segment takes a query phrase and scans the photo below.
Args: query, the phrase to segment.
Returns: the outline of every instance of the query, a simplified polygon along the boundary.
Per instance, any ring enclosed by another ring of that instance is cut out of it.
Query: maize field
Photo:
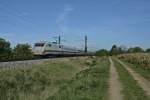
[[[118,56],[118,58],[123,60],[132,64],[135,64],[140,66],[144,69],[146,70],[150,70],[150,53],[136,53],[132,54],[123,54]]]

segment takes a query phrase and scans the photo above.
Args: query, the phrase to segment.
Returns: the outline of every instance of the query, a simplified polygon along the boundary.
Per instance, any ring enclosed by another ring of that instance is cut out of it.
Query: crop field
[[[39,61],[35,63],[25,64],[27,63],[20,64],[4,65],[0,65],[0,100],[150,100],[150,87],[149,76],[150,74],[147,67],[142,67],[140,63],[132,63],[127,60],[128,56],[131,59],[130,57],[134,56],[134,59],[140,59],[135,57],[144,56],[150,56],[146,54],[129,54],[127,55],[122,55],[111,57],[72,57],[68,58],[52,59],[44,61]]]
[[[133,75],[134,72],[130,70],[129,70],[126,68],[131,66],[128,66],[124,65],[118,61],[118,59],[113,58],[113,60],[115,64],[115,66],[117,70],[119,77],[119,79],[122,85],[122,88],[123,100],[148,100],[150,99],[150,95],[148,93],[147,95],[144,89],[146,88],[150,89],[150,86],[149,81],[143,82],[145,81],[142,77],[142,79],[139,77],[135,75]],[[141,83],[144,82],[144,84],[138,84]],[[136,81],[139,80],[141,81]],[[142,87],[145,86],[147,87]],[[150,92],[149,90],[148,92]],[[137,77],[134,77],[135,76]]]
[[[119,58],[124,60],[128,62],[133,64],[137,64],[141,66],[143,69],[150,70],[150,53],[136,53],[132,54],[125,54],[118,56]]]
[[[144,77],[149,80],[150,80],[150,53],[136,53],[132,54],[123,54],[118,56],[118,58],[124,61],[129,65],[132,67],[130,68],[132,68],[139,73]]]

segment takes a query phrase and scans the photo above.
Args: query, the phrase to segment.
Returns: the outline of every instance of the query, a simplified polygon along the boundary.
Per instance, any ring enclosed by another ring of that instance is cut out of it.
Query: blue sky
[[[128,47],[139,46],[146,48],[150,47],[150,0],[0,0],[0,36],[8,40],[12,43],[12,47],[18,43],[28,43],[32,45],[34,43],[41,40],[53,41],[55,36],[61,35],[63,40],[63,44],[74,46],[81,48],[84,44],[84,35],[88,35],[88,45],[90,50],[94,50],[104,48],[108,49],[114,44],[120,45],[124,45]]]

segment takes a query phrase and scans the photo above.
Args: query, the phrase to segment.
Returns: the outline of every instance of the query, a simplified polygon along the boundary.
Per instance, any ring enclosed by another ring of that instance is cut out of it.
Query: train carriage
[[[42,41],[40,42],[35,43],[35,44],[32,51],[34,52],[32,53],[36,56],[44,56],[59,55],[63,55],[61,56],[65,55],[69,55],[67,56],[72,55],[82,55],[86,53],[82,50],[80,50],[75,48],[64,46],[66,45],[59,44],[55,42],[50,42]]]

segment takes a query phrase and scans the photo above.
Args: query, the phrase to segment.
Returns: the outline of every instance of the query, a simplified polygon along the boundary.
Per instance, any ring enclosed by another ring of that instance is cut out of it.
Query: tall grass
[[[86,67],[85,60],[87,59],[81,58],[69,58],[71,59],[67,59],[60,61],[56,61],[52,63],[46,62],[39,64],[36,65],[36,64],[24,67],[17,67],[13,69],[6,69],[0,70],[0,100],[46,100],[47,98],[48,97],[58,91],[60,85],[67,80],[69,80],[77,73]]]
[[[85,70],[79,73],[70,81],[68,81],[62,84],[59,91],[53,96],[49,97],[50,98],[46,100],[106,100],[107,96],[108,83],[107,85],[107,83],[109,75],[109,63],[107,58],[99,60],[98,59],[96,63],[96,61],[91,61],[94,63],[87,63],[91,66],[90,69]]]

